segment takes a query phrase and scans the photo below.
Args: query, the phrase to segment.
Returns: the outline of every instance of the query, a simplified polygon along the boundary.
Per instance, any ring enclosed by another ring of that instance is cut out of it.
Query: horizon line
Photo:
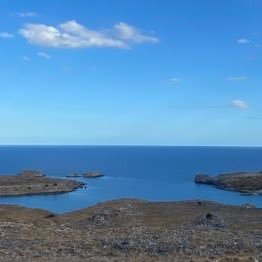
[[[262,145],[168,145],[162,144],[164,145],[158,144],[154,145],[154,144],[107,144],[0,144],[0,147],[201,147],[205,148],[210,147],[219,147],[223,148],[227,147],[234,148],[262,148]]]

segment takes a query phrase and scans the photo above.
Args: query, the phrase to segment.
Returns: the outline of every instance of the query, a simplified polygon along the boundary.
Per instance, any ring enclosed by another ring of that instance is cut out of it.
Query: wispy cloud
[[[15,37],[14,34],[13,34],[6,32],[0,32],[0,38],[6,38],[6,39],[10,38],[14,38]]]
[[[232,106],[238,109],[243,110],[247,110],[249,107],[248,103],[244,101],[239,99],[236,99],[232,101]]]
[[[174,84],[178,84],[180,80],[180,79],[176,77],[172,78],[170,78],[169,81]]]
[[[243,38],[238,39],[237,42],[238,43],[244,45],[248,45],[256,48],[260,48],[261,46],[261,44],[257,41],[252,39],[252,40],[243,37]]]
[[[143,34],[137,29],[124,23],[117,23],[112,29],[100,31],[92,30],[72,20],[57,26],[51,26],[43,24],[27,24],[18,31],[29,43],[41,46],[57,48],[78,48],[101,47],[124,48],[129,48],[131,44],[156,43],[159,41],[156,37],[149,36]]]
[[[117,24],[113,27],[116,29],[116,37],[125,41],[131,41],[137,43],[155,43],[159,42],[159,39],[155,37],[151,36],[145,35],[139,32],[139,30],[134,27],[122,22],[121,22]]]
[[[50,59],[51,57],[51,56],[44,52],[38,52],[37,54],[38,56],[43,58],[46,59]]]
[[[250,42],[250,40],[246,38],[241,38],[236,41],[240,44],[249,44]]]
[[[22,18],[34,17],[38,15],[34,12],[19,12],[15,14],[17,15],[15,16],[18,16]]]
[[[232,81],[243,81],[247,80],[247,77],[245,76],[230,76],[232,77],[228,77],[227,80]]]

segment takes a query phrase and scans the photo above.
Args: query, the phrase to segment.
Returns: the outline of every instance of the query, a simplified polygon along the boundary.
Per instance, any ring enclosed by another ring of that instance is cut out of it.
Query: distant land
[[[221,189],[223,189],[241,192],[241,193],[252,194],[262,195],[262,172],[236,172],[234,173],[229,173],[221,174],[217,176],[213,176],[202,174],[196,175],[195,179],[195,183],[202,184],[207,184],[215,186]]]
[[[17,175],[13,176],[0,176],[0,196],[14,196],[29,195],[44,194],[65,193],[73,191],[84,186],[84,183],[78,181],[65,179],[54,178],[46,177],[43,173],[36,171],[32,171],[24,171]]]

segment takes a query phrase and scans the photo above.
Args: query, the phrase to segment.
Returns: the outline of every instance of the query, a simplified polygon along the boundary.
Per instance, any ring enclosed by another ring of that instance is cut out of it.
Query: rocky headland
[[[262,209],[222,205],[218,203],[203,201],[167,202],[152,202],[126,199],[102,203],[86,209],[60,215],[37,209],[30,209],[17,206],[0,206],[0,261],[102,261],[107,262],[116,261],[182,261],[201,262],[205,261],[228,262],[255,262],[262,261]]]
[[[195,183],[202,184],[206,184],[215,186],[221,189],[236,191],[247,194],[262,194],[262,172],[235,172],[237,173],[232,173],[222,174],[215,176],[211,176],[203,174],[196,175],[195,178]]]
[[[43,194],[64,193],[73,191],[84,186],[82,182],[72,180],[55,178],[47,177],[43,173],[36,171],[24,171],[17,175],[7,176],[0,176],[0,196],[17,196],[24,195]]]

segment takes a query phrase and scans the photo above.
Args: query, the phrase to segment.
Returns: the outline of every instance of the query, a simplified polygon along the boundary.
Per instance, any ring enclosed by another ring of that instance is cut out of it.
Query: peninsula
[[[0,176],[0,196],[17,196],[24,195],[43,194],[64,193],[73,191],[84,186],[84,183],[77,181],[72,180],[55,178],[47,177],[42,173],[37,171],[24,171],[17,175],[7,176]]]
[[[237,172],[235,173],[231,173],[221,174],[217,176],[212,176],[201,174],[195,176],[195,183],[202,184],[207,184],[215,186],[221,189],[236,191],[243,193],[252,194],[262,194],[262,172]]]

